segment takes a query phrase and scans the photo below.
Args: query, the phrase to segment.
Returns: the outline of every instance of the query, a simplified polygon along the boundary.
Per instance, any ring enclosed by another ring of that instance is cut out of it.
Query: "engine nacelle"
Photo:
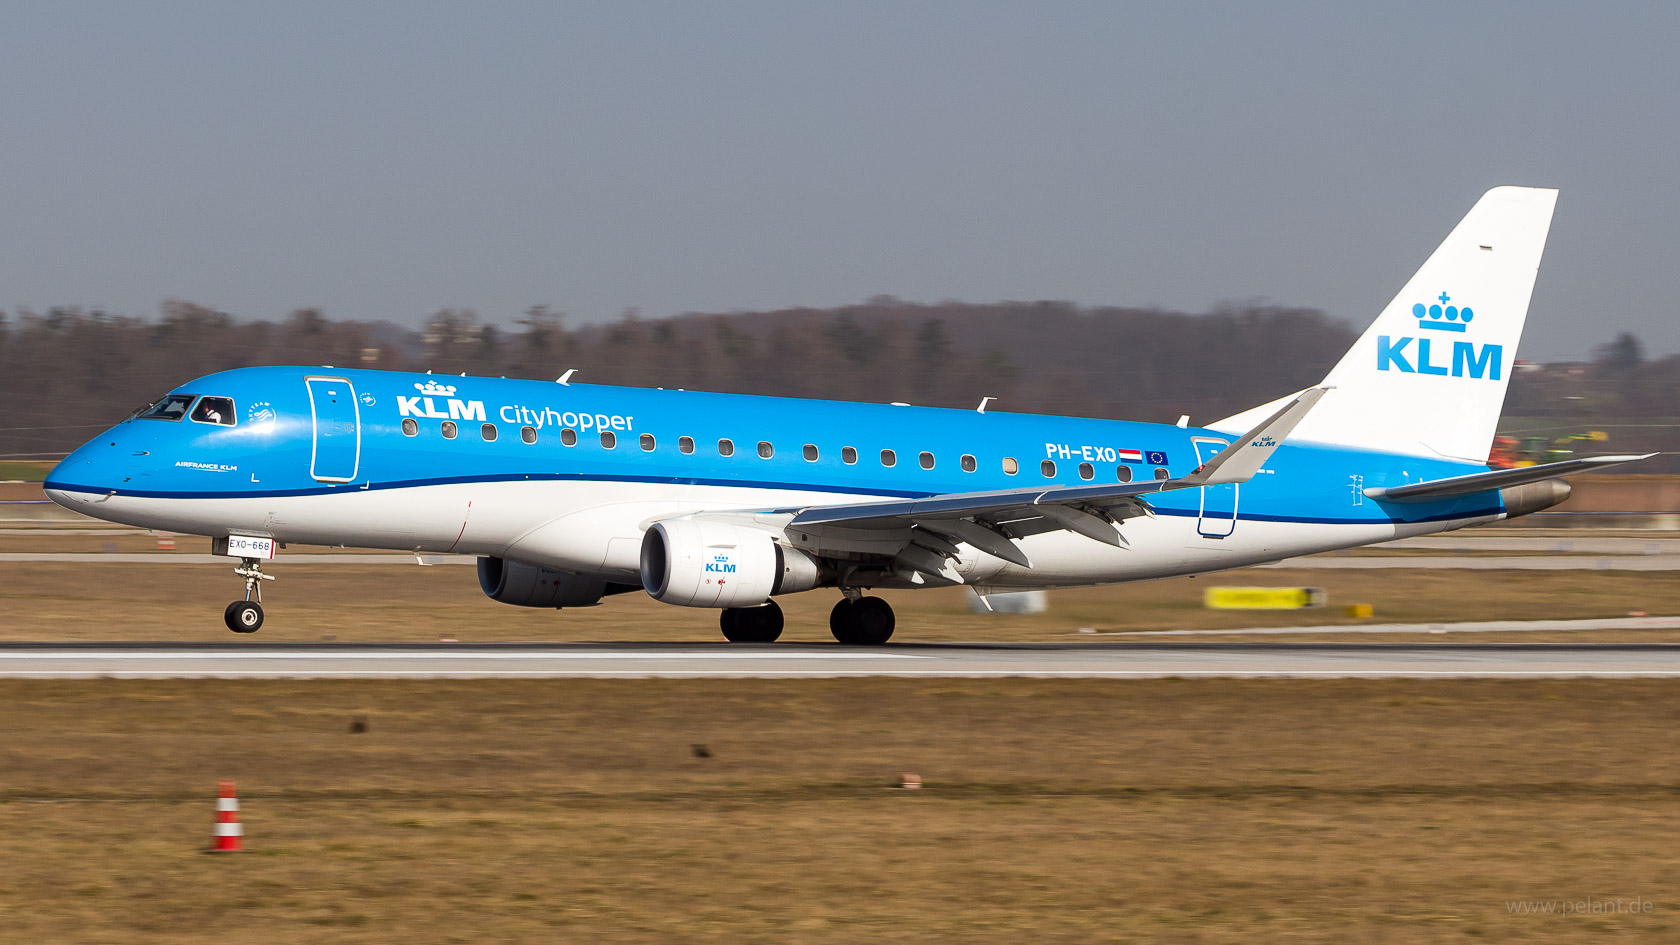
[[[691,519],[680,519],[656,523],[644,535],[639,568],[646,593],[664,603],[686,606],[723,608],[752,607],[766,602],[772,595],[811,589],[819,583],[821,575],[817,561],[800,551],[777,544],[769,531],[730,523]]]
[[[610,585],[602,578],[566,573],[497,557],[480,556],[477,560],[479,582],[484,593],[494,601],[518,606],[552,608],[596,605],[604,595],[629,588],[621,585]]]
[[[1560,479],[1549,479],[1500,489],[1500,498],[1506,510],[1508,520],[1558,505],[1571,497],[1571,487],[1567,481]]]

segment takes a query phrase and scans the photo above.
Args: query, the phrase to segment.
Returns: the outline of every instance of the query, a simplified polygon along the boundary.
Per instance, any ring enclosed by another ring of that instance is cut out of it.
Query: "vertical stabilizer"
[[[1490,190],[1481,198],[1322,382],[1331,389],[1295,430],[1292,439],[1383,451],[1485,462],[1500,415],[1558,193],[1552,189],[1505,186]],[[1214,429],[1242,431],[1277,409],[1288,397],[1212,424]]]

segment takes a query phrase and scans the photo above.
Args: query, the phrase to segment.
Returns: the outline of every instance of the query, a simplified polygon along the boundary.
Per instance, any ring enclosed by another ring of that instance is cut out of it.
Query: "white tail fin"
[[[1507,186],[1488,190],[1321,383],[1332,388],[1297,427],[1291,438],[1396,453],[1436,456],[1479,462],[1486,461],[1501,410],[1557,197],[1557,190]],[[1211,424],[1215,430],[1241,432],[1268,416],[1295,394]]]

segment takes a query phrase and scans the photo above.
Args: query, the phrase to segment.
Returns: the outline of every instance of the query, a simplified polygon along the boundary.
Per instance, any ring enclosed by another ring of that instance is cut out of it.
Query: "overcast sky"
[[[1680,352],[1680,108],[1680,4],[1380,4],[860,3],[24,3],[0,5],[0,309],[72,304],[146,316],[175,296],[257,319],[319,305],[332,317],[416,322],[440,306],[470,307],[498,322],[542,302],[580,319],[847,303],[884,293],[918,301],[1044,299],[1203,311],[1228,300],[1312,306],[1361,325],[1378,311],[1485,188],[1510,182],[1562,188],[1522,355],[1546,360],[1583,355],[1621,329],[1639,333],[1653,353]]]

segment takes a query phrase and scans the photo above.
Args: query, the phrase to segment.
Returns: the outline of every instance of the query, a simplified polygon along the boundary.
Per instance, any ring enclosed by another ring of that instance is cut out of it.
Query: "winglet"
[[[1201,467],[1180,481],[1188,486],[1246,482],[1254,476],[1279,445],[1331,387],[1319,387],[1304,391],[1243,436],[1227,446]]]

